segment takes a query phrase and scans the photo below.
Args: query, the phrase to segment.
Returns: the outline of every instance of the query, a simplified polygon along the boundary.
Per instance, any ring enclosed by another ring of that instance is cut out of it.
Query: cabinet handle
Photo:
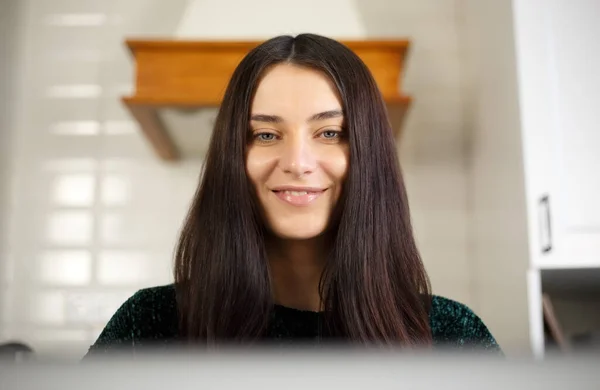
[[[539,203],[540,230],[540,237],[541,249],[542,253],[549,253],[552,249],[552,238],[551,219],[550,204],[549,195],[546,194],[540,198]]]

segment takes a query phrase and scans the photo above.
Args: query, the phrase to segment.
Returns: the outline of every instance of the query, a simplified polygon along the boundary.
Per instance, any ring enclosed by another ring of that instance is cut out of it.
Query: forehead
[[[275,114],[286,116],[302,115],[304,120],[309,115],[326,110],[341,109],[341,101],[333,82],[323,73],[313,69],[290,64],[279,64],[268,70],[259,83],[253,101],[251,109],[252,113]]]

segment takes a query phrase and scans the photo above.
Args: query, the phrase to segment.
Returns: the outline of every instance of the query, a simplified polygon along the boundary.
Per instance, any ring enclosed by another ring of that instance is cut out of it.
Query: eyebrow
[[[315,114],[308,118],[308,122],[320,121],[328,119],[343,117],[343,113],[342,110],[329,110]],[[282,117],[275,115],[257,114],[251,115],[251,120],[254,121],[268,123],[281,123],[285,121]]]

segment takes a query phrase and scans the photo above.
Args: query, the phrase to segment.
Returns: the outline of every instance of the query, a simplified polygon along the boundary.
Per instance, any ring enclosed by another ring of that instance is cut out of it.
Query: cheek
[[[340,191],[342,185],[346,177],[349,163],[349,156],[348,147],[344,146],[334,151],[330,151],[322,161],[322,165],[338,191]]]
[[[265,183],[273,169],[274,164],[276,160],[272,153],[269,153],[259,149],[250,148],[247,154],[246,161],[246,171],[252,183],[259,189],[260,185]]]

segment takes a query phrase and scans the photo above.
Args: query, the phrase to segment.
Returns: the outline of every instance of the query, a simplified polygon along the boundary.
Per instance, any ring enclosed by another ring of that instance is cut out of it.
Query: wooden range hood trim
[[[169,161],[177,161],[180,157],[179,153],[158,113],[162,108],[215,108],[219,106],[226,86],[233,71],[241,59],[253,48],[259,45],[263,41],[192,41],[170,40],[127,40],[126,44],[133,55],[136,63],[135,92],[133,96],[123,97],[122,101],[139,124],[142,131],[160,158]],[[363,40],[359,41],[341,41],[355,52],[369,67],[378,84],[388,108],[394,131],[395,137],[399,137],[404,115],[411,103],[411,97],[399,93],[404,62],[409,46],[408,40]]]

